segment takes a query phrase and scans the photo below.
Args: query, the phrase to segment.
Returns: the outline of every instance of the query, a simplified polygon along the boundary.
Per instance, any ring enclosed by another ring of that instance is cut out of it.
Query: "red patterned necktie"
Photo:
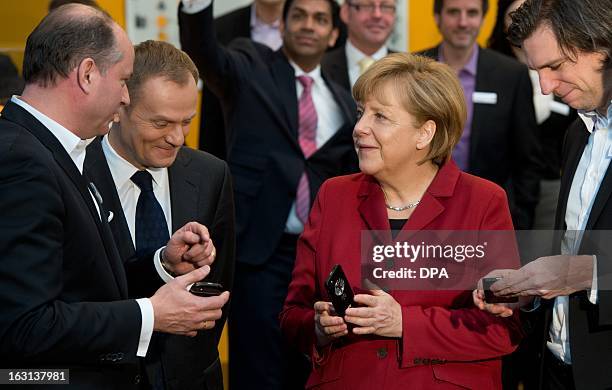
[[[307,160],[316,150],[316,130],[318,118],[312,97],[312,86],[314,81],[310,76],[303,75],[297,77],[298,81],[302,84],[303,90],[298,103],[299,115],[299,143],[304,155]],[[298,184],[296,198],[296,214],[303,224],[307,221],[310,207],[310,192],[308,179],[305,171],[304,171]]]

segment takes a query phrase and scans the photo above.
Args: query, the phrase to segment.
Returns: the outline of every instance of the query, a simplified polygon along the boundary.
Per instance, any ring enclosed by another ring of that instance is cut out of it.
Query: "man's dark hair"
[[[330,6],[332,18],[332,22],[333,28],[339,28],[341,23],[339,13],[340,8],[336,0],[327,0]],[[291,6],[294,2],[294,0],[286,0],[284,4],[282,15],[283,20],[286,24],[289,11]]]
[[[99,9],[100,9],[99,5],[97,4],[95,0],[51,0],[48,7],[49,12],[63,5],[68,4],[77,3],[93,7]]]
[[[114,22],[110,16],[101,10],[76,4],[62,6],[47,15],[27,38],[23,66],[23,78],[27,84],[36,83],[43,87],[54,85],[58,77],[67,78],[70,73],[84,58],[92,58],[101,72],[105,72],[111,65],[118,62],[122,57],[121,51],[117,48],[113,27]]]
[[[575,59],[578,52],[597,53],[603,53],[606,57],[604,62],[606,66],[610,65],[612,41],[612,0],[528,0],[511,15],[512,22],[508,31],[509,40],[514,46],[521,47],[524,40],[530,37],[539,26],[546,25],[552,30],[562,52],[571,59]]]
[[[434,3],[434,14],[441,14],[444,3],[444,0],[435,0]],[[488,0],[482,0],[482,11],[485,16],[487,12],[489,7],[489,3]]]

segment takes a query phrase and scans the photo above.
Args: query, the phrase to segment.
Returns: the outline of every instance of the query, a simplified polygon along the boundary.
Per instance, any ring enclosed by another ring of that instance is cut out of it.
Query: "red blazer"
[[[497,318],[479,310],[473,305],[470,291],[390,291],[394,298],[402,305],[403,335],[402,339],[349,335],[318,352],[315,346],[313,302],[329,299],[324,287],[325,280],[334,265],[340,262],[352,286],[358,286],[360,279],[360,230],[390,230],[382,191],[374,178],[363,173],[329,179],[321,187],[303,234],[298,243],[296,262],[284,307],[280,316],[281,330],[290,343],[313,357],[313,369],[306,388],[337,389],[456,389],[460,387],[474,389],[501,389],[501,356],[513,352],[522,335],[517,316],[506,319]],[[441,168],[406,224],[403,230],[513,230],[506,196],[503,190],[493,183],[459,171],[452,161]]]

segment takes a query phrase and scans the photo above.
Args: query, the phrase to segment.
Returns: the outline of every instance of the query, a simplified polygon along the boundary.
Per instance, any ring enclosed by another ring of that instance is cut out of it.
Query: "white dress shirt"
[[[566,231],[562,241],[562,254],[574,255],[578,253],[582,237],[595,199],[612,157],[612,131],[611,127],[612,109],[612,103],[607,108],[607,118],[595,112],[578,112],[590,134],[588,142],[583,152],[575,173],[570,190],[565,217]],[[568,319],[569,307],[569,296],[561,296],[555,298],[552,321],[549,331],[551,341],[547,342],[547,346],[556,357],[567,364],[571,364],[571,355],[569,339],[569,323]],[[593,278],[592,289],[588,292],[590,303],[597,304],[597,265],[596,258],[594,255]]]
[[[58,140],[70,157],[81,174],[82,174],[85,157],[87,144],[93,140],[81,140],[78,136],[55,121],[42,113],[16,96],[13,96],[11,100],[26,110],[44,125]],[[147,352],[153,330],[154,320],[154,314],[152,304],[148,298],[135,299],[141,311],[142,321],[137,356],[144,357]],[[100,216],[100,211],[97,202],[91,193],[92,198]]]
[[[345,45],[345,50],[350,83],[352,88],[356,81],[360,76],[360,67],[359,62],[367,56],[353,45],[348,39]],[[388,53],[388,48],[384,45],[376,52],[370,56],[375,61],[379,60],[385,57]]]
[[[295,78],[297,96],[298,102],[303,90],[302,84],[298,81],[297,77],[304,75],[311,77],[314,81],[312,87],[312,97],[317,115],[316,140],[317,149],[323,146],[339,129],[343,124],[343,119],[340,108],[337,103],[332,93],[322,78],[320,65],[310,72],[306,73],[298,66],[290,61],[295,71]],[[303,224],[297,216],[295,209],[295,200],[291,208],[286,224],[285,232],[299,235],[303,230]]]

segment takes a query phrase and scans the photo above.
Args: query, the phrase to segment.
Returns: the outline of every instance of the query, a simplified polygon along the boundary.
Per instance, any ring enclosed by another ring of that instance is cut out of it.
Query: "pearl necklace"
[[[385,200],[385,205],[387,209],[398,212],[404,211],[415,207],[420,203],[420,199],[414,202],[409,203],[403,206],[398,206],[400,207],[390,205],[388,202],[387,194],[386,193],[382,186],[380,186],[381,189],[383,193]]]

